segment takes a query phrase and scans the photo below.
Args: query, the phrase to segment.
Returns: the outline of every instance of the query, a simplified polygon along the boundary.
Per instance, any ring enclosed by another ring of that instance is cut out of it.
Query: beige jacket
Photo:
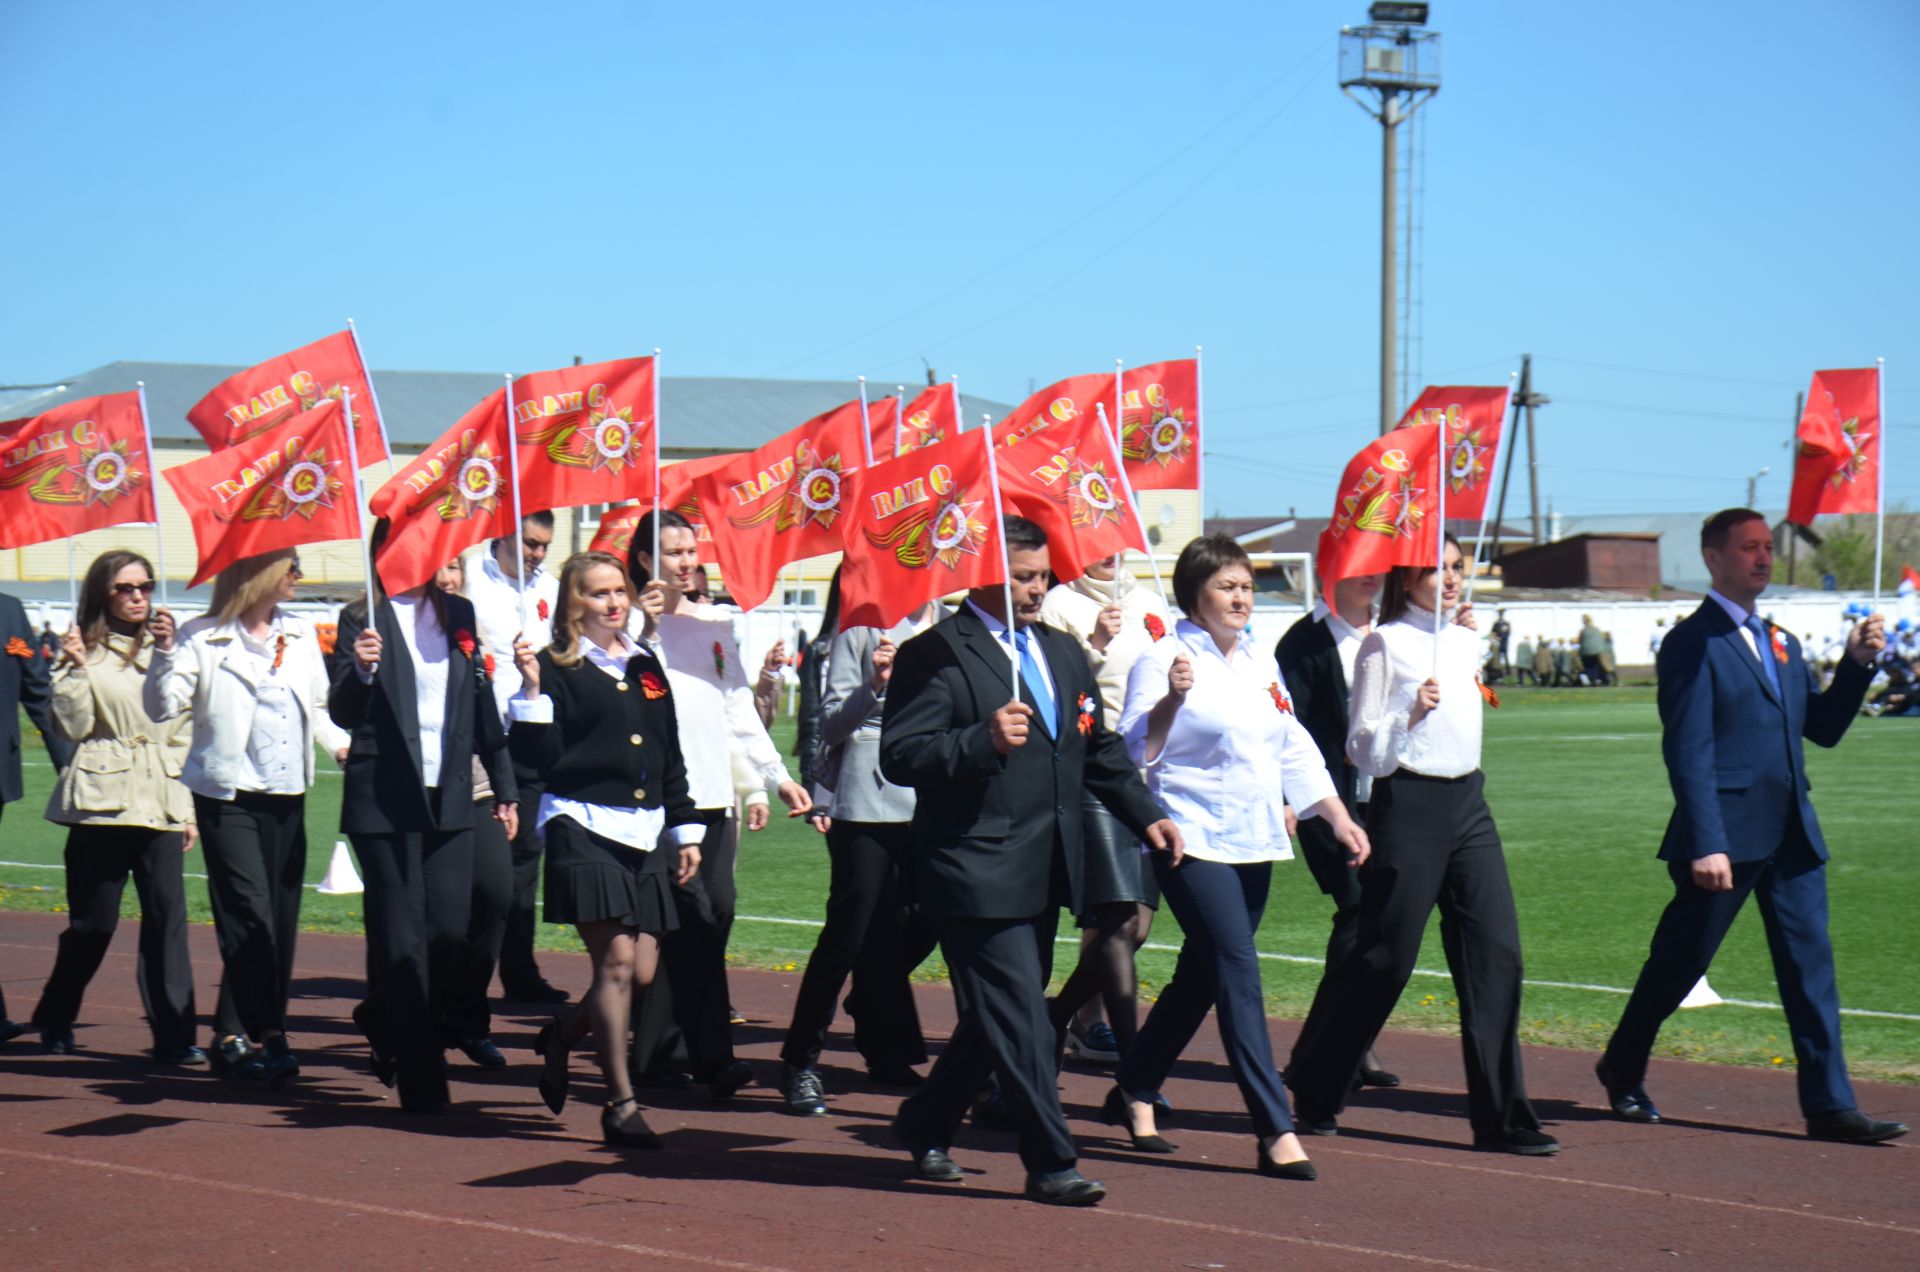
[[[179,779],[188,751],[193,724],[190,712],[164,723],[156,723],[143,706],[142,694],[151,648],[143,649],[130,666],[125,660],[129,639],[110,634],[105,645],[91,650],[84,666],[61,665],[52,676],[52,712],[57,729],[76,744],[75,756],[54,787],[45,816],[58,824],[126,826],[176,829],[194,821],[191,794]]]

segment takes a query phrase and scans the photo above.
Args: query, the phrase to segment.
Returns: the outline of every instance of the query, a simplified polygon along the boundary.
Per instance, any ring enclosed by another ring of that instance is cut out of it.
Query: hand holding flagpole
[[[153,492],[155,522],[155,572],[160,608],[165,608],[169,606],[164,546],[164,536],[161,519],[158,484],[156,481]],[[154,449],[144,381],[136,381],[143,432],[147,448],[147,462],[151,473],[157,457]]]

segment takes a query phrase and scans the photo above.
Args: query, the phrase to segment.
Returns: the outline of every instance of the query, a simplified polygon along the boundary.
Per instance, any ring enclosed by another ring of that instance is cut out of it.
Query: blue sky
[[[1364,3],[844,5],[493,4],[159,5],[9,0],[0,3],[0,126],[11,189],[0,207],[8,296],[0,322],[0,383],[46,382],[116,359],[246,363],[315,338],[354,316],[376,367],[517,372],[665,347],[668,373],[915,381],[926,359],[971,391],[1010,402],[1058,376],[1206,350],[1210,511],[1325,514],[1340,467],[1376,427],[1379,128],[1336,88],[1337,30],[1364,20]],[[1920,508],[1920,399],[1915,212],[1920,183],[1920,7],[1900,0],[1746,6],[1438,2],[1446,86],[1425,109],[1422,365],[1428,382],[1499,382],[1524,350],[1536,354],[1543,495],[1565,513],[1698,509],[1738,502],[1762,465],[1761,505],[1784,507],[1793,397],[1814,368],[1889,361],[1890,495]]]

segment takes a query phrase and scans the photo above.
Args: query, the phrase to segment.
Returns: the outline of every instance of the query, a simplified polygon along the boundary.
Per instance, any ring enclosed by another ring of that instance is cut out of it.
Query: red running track
[[[1529,1048],[1528,1081],[1541,1115],[1566,1147],[1558,1158],[1523,1159],[1468,1150],[1457,1043],[1419,1035],[1392,1035],[1382,1047],[1407,1085],[1358,1097],[1337,1138],[1307,1140],[1322,1177],[1309,1185],[1255,1175],[1251,1134],[1212,1029],[1205,1030],[1167,1090],[1177,1109],[1161,1126],[1181,1150],[1170,1159],[1135,1156],[1096,1113],[1110,1079],[1070,1065],[1061,1084],[1087,1173],[1108,1183],[1109,1201],[1095,1210],[1058,1210],[1021,1201],[1022,1172],[1009,1134],[967,1130],[953,1154],[969,1175],[959,1187],[914,1182],[886,1132],[897,1095],[864,1088],[858,1058],[840,1038],[824,1059],[831,1114],[802,1120],[780,1112],[775,1091],[755,1085],[723,1107],[692,1093],[645,1093],[668,1152],[618,1154],[598,1142],[599,1081],[576,1058],[574,1100],[557,1120],[539,1103],[528,1051],[538,1016],[500,1016],[495,1035],[515,1063],[493,1074],[456,1064],[453,1108],[438,1118],[407,1117],[364,1069],[365,1048],[348,1020],[364,961],[357,937],[302,936],[292,1032],[305,1072],[284,1091],[235,1089],[195,1071],[149,1069],[145,1025],[132,981],[135,925],[126,923],[88,996],[76,1056],[42,1055],[32,1034],[0,1049],[0,1246],[7,1268],[265,1268],[619,1266],[796,1270],[836,1268],[1253,1269],[1920,1268],[1920,1154],[1910,1142],[1867,1148],[1812,1143],[1801,1135],[1790,1074],[1657,1061],[1648,1083],[1670,1122],[1634,1127],[1605,1116],[1587,1053]],[[744,1053],[768,1083],[798,974],[734,973]],[[0,963],[12,1011],[30,1013],[63,919],[0,912]],[[1920,1123],[1920,1087],[1861,1084],[1871,1113]],[[219,972],[211,928],[194,927],[192,941],[203,1011]],[[942,986],[920,988],[922,1019],[936,1037],[952,1027],[951,999]],[[590,977],[583,957],[543,954],[550,976],[577,993]],[[1274,1022],[1279,1055],[1293,1025]]]

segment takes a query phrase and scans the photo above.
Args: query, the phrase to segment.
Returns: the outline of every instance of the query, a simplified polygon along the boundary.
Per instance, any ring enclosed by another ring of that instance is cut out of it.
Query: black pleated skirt
[[[667,846],[644,852],[593,833],[565,815],[552,818],[543,827],[545,846],[543,917],[549,923],[574,925],[611,919],[637,931],[659,934],[678,928],[670,876],[679,856]]]
[[[1127,902],[1143,904],[1157,910],[1161,895],[1149,859],[1137,837],[1096,798],[1088,794],[1083,795],[1082,821],[1084,850],[1084,913],[1078,917],[1082,926],[1090,926],[1097,906]]]

